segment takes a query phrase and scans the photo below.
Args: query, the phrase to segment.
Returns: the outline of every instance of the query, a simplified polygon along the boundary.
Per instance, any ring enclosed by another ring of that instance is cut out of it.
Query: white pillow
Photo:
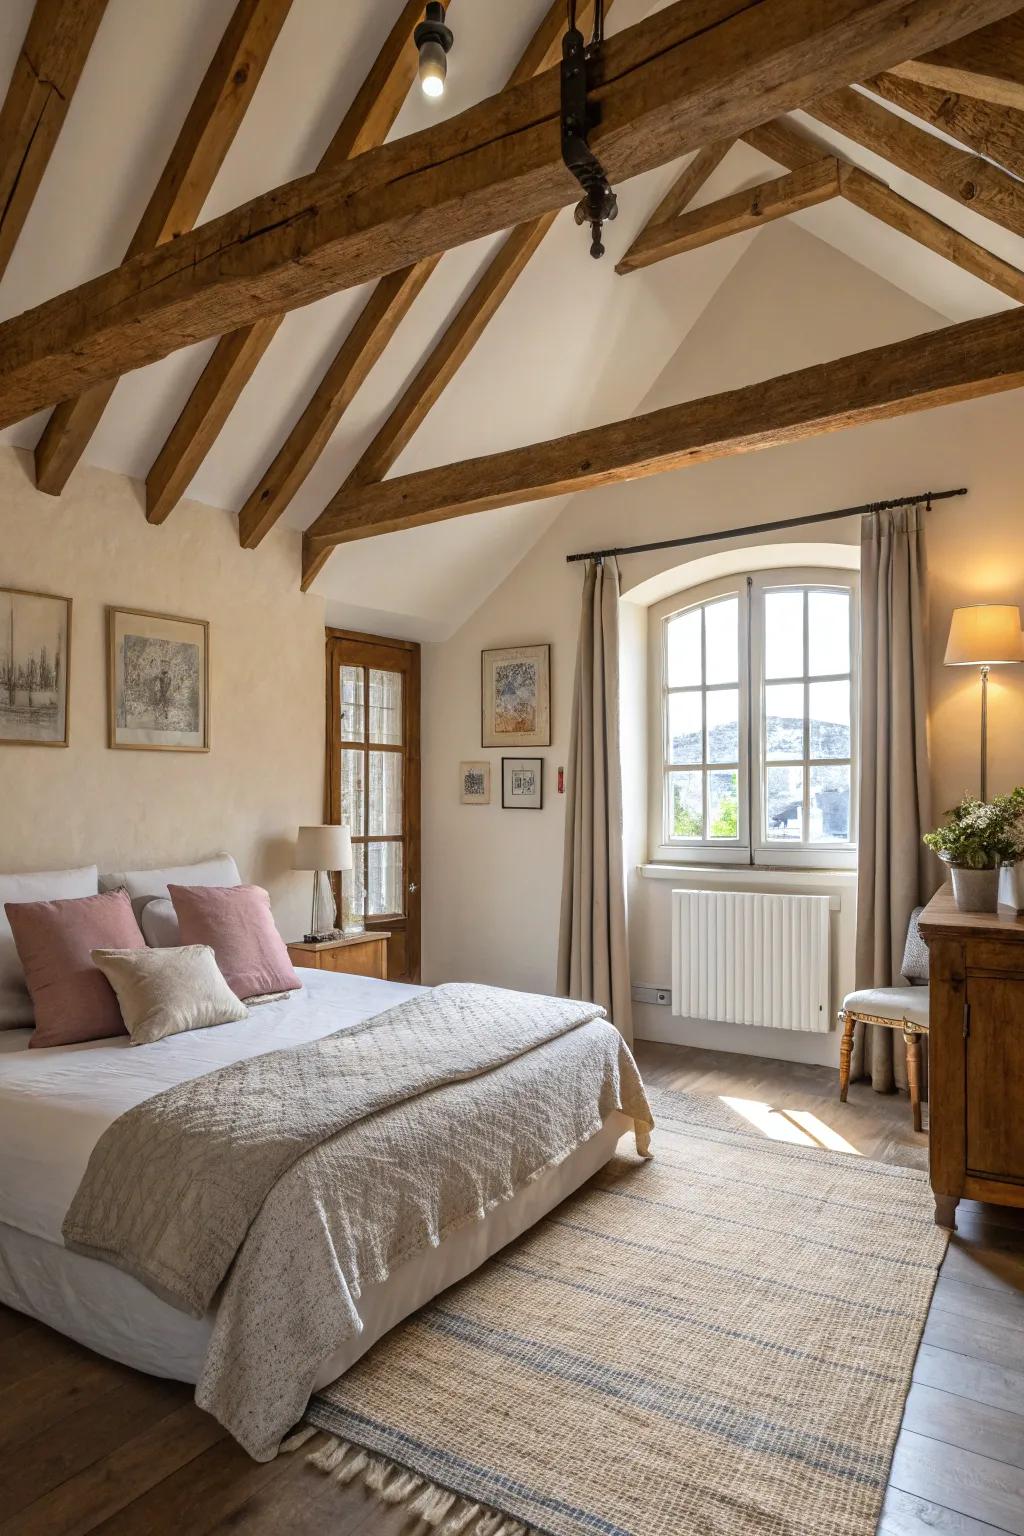
[[[4,903],[29,902],[68,899],[96,895],[99,886],[96,865],[71,869],[17,874],[0,874],[0,1030],[31,1025],[34,1019],[32,1004],[25,982],[24,974],[4,908]]]
[[[153,948],[177,947],[180,942],[180,933],[177,915],[170,898],[158,898],[148,901],[142,912],[140,924],[147,945]]]
[[[241,875],[231,854],[219,853],[207,860],[188,865],[104,874],[99,877],[100,891],[126,890],[131,898],[134,911],[149,944],[155,947],[169,947],[179,944],[177,919],[169,900],[168,884],[223,887],[241,885]],[[166,922],[168,908],[162,908],[152,927],[161,937],[151,938],[143,921],[146,907],[157,900],[168,903],[170,917]]]
[[[171,949],[93,949],[91,958],[113,988],[132,1045],[152,1043],[171,1035],[245,1019],[249,1011],[232,991],[218,968],[212,947],[192,944]]]

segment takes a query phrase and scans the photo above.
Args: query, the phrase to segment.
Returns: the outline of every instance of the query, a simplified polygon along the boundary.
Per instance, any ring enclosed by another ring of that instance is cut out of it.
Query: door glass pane
[[[360,667],[343,665],[340,670],[340,732],[342,740],[363,741],[365,721],[364,710],[364,670]]]
[[[739,756],[739,695],[737,689],[717,689],[706,693],[707,762],[736,763]]]
[[[739,611],[738,598],[733,597],[708,604],[705,609],[705,681],[709,684],[738,682],[738,627]]]
[[[700,691],[690,691],[668,695],[668,761],[672,763],[698,764],[702,762],[701,740],[703,727],[702,716],[702,696]]]
[[[353,870],[341,873],[342,891],[342,918],[345,927],[362,921],[364,913],[365,893],[365,844],[353,844]]]
[[[401,914],[404,910],[403,889],[403,846],[400,841],[368,844],[368,870],[367,917]]]
[[[765,754],[768,759],[789,758],[803,759],[804,755],[804,693],[802,684],[766,685],[765,692],[765,720],[766,742]]]
[[[850,769],[848,765],[814,767],[810,769],[809,839],[813,842],[848,842],[850,837]]]
[[[804,772],[803,768],[781,766],[766,768],[766,834],[769,841],[801,841],[803,815],[802,808]]]
[[[701,771],[673,772],[669,774],[669,817],[670,833],[673,838],[692,839],[703,838],[704,832],[703,797],[703,775]]]
[[[353,835],[361,835],[365,833],[364,816],[364,787],[363,780],[365,757],[363,750],[341,748],[341,823],[348,826]]]
[[[850,597],[848,592],[809,591],[808,599],[809,674],[814,675],[843,674],[850,672]]]
[[[803,591],[798,591],[768,592],[765,596],[765,675],[769,678],[801,677],[804,673],[803,622]]]
[[[810,683],[809,687],[810,753],[811,758],[849,758],[851,737],[850,728],[850,684],[845,682]]]
[[[402,745],[402,673],[370,668],[369,677],[370,703],[369,714],[369,734],[371,742],[397,745]]]
[[[371,751],[369,753],[369,831],[371,836],[402,835],[402,754],[394,752]]]
[[[701,684],[702,678],[701,639],[701,609],[695,608],[673,618],[666,623],[666,661],[667,683],[668,687],[684,687]]]
[[[736,770],[725,771],[720,770],[708,772],[708,798],[709,834],[712,839],[735,840],[738,836],[738,776]]]

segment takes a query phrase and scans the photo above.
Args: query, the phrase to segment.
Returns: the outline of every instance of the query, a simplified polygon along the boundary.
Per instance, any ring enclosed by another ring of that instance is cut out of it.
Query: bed
[[[0,1032],[0,1301],[37,1318],[94,1350],[143,1371],[189,1382],[202,1382],[223,1301],[220,1293],[204,1315],[192,1316],[122,1269],[64,1246],[64,1223],[100,1139],[129,1112],[179,1085],[195,1085],[224,1068],[293,1047],[312,1046],[424,994],[428,989],[321,971],[302,971],[303,991],[252,1010],[248,1020],[181,1035],[135,1049],[121,1038],[47,1050],[27,1050],[29,1030]],[[274,1454],[281,1434],[299,1415],[309,1392],[343,1374],[388,1329],[536,1222],[609,1160],[621,1136],[644,1119],[634,1086],[628,1105],[616,1079],[614,1091],[572,1146],[479,1210],[434,1235],[379,1280],[370,1280],[354,1295],[355,1325],[298,1380],[257,1430],[223,1394],[196,1395],[259,1460]],[[559,1073],[553,1041],[534,1055],[551,1052],[551,1073]],[[585,1028],[612,1032],[598,1019]],[[443,1101],[426,1094],[436,1112]]]

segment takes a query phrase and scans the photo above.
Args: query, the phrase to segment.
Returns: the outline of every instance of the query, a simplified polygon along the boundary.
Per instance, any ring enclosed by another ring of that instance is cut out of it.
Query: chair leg
[[[914,1132],[921,1132],[923,1128],[920,1092],[921,1036],[916,1030],[905,1029],[904,1033],[906,1053],[908,1084],[913,1117]]]
[[[843,1022],[843,1032],[840,1043],[839,1092],[839,1100],[844,1103],[847,1101],[850,1078],[852,1053],[853,1049],[856,1020],[854,1015],[844,1011],[839,1015]]]

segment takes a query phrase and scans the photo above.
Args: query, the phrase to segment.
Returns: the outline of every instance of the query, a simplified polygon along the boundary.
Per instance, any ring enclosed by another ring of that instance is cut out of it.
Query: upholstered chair
[[[840,1102],[847,1100],[855,1028],[859,1022],[902,1031],[905,1042],[909,1091],[915,1131],[922,1131],[921,1091],[921,1039],[927,1034],[929,1017],[928,966],[928,949],[919,933],[918,920],[923,907],[916,907],[910,918],[901,970],[907,986],[865,988],[852,992],[845,997],[839,1013],[839,1022],[842,1033],[840,1048]]]

